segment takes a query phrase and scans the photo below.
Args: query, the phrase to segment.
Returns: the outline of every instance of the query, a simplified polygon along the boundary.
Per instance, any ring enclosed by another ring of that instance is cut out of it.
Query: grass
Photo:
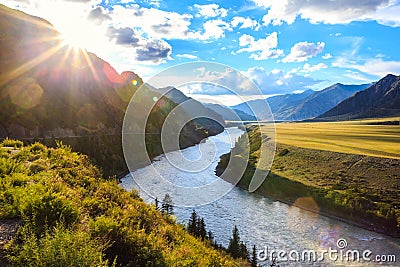
[[[91,163],[87,156],[72,152],[70,148],[59,143],[58,148],[50,148],[38,143],[26,146],[21,143],[8,140],[0,144],[0,220],[14,220],[22,223],[15,238],[4,246],[0,246],[0,263],[12,266],[163,266],[249,266],[245,260],[234,260],[223,251],[214,249],[212,241],[202,241],[186,232],[185,227],[176,223],[174,217],[160,212],[154,205],[148,205],[141,200],[136,191],[126,192],[113,181],[103,179],[101,171]],[[18,144],[18,149],[9,149],[10,145]]]
[[[277,140],[275,157],[269,174],[267,178],[256,192],[262,195],[289,203],[296,203],[298,199],[307,198],[312,198],[320,208],[315,212],[322,211],[331,215],[349,220],[373,230],[400,237],[400,158],[393,155],[399,155],[400,127],[389,125],[369,125],[370,121],[361,122],[325,123],[287,123],[277,124]],[[262,135],[271,131],[269,126],[265,125],[261,135],[258,127],[249,125],[247,129],[249,136],[250,146],[244,138],[240,138],[232,152],[234,159],[244,155],[250,147],[250,157],[244,174],[238,185],[247,190],[255,170],[264,170],[266,166],[260,158],[261,149],[271,149],[269,145],[261,146],[260,140],[264,139]],[[229,181],[230,169],[224,173],[229,161],[229,154],[222,156],[216,174]],[[375,140],[374,146],[364,140]]]
[[[335,122],[279,123],[276,124],[276,139],[277,143],[293,146],[305,148],[329,151],[344,153],[389,158],[400,159],[400,125],[368,125],[372,122],[383,121],[383,119],[376,119],[374,120],[363,120],[357,121]],[[399,120],[400,118],[386,118],[384,121]]]

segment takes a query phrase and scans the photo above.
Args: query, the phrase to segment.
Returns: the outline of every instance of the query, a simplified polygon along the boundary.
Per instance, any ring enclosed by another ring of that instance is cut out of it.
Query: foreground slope
[[[7,140],[0,144],[0,226],[12,221],[19,226],[18,233],[11,242],[4,246],[0,242],[0,263],[12,266],[107,266],[114,263],[118,266],[247,266],[246,262],[235,261],[222,252],[214,250],[210,243],[202,242],[189,234],[170,216],[159,212],[154,206],[145,204],[135,192],[128,192],[119,187],[115,182],[101,179],[101,172],[92,165],[87,157],[73,152],[67,147],[61,145],[57,148],[48,148],[38,143],[28,146],[22,146],[22,142]]]
[[[389,74],[380,80],[375,84],[364,90],[345,100],[332,109],[321,115],[316,119],[325,120],[343,120],[363,118],[389,117],[396,116],[400,116],[400,76]]]

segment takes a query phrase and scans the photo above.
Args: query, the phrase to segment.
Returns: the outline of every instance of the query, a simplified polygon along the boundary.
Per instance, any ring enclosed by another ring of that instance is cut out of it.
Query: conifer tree
[[[162,202],[161,210],[166,213],[171,215],[172,213],[173,215],[173,203],[172,199],[168,193],[166,193],[164,198]]]

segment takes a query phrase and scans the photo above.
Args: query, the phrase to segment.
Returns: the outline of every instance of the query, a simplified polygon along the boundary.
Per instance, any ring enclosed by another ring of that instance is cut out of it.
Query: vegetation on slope
[[[153,206],[145,204],[135,192],[128,192],[119,187],[114,181],[99,179],[102,175],[97,167],[93,166],[88,157],[71,151],[69,147],[59,144],[57,148],[49,148],[39,143],[23,146],[22,142],[6,139],[0,146],[0,221],[11,219],[20,223],[17,236],[4,247],[0,249],[0,264],[6,259],[10,266],[188,266],[246,266],[247,262],[235,261],[223,252],[213,249],[211,244],[189,235],[183,226],[176,224],[172,216],[160,212]]]
[[[274,161],[268,177],[256,192],[263,195],[282,201],[290,203],[315,212],[321,212],[351,221],[372,230],[383,232],[389,235],[400,237],[400,196],[399,192],[400,180],[400,160],[349,154],[291,146],[278,143]],[[247,130],[249,134],[250,146],[250,158],[245,172],[238,185],[243,188],[247,189],[253,174],[257,167],[257,158],[260,152],[261,141],[259,128],[255,126],[248,126]],[[225,154],[221,159],[216,171],[217,175],[221,175],[229,161],[230,154]],[[240,139],[232,151],[233,155],[240,155],[248,145],[244,143],[244,139]]]

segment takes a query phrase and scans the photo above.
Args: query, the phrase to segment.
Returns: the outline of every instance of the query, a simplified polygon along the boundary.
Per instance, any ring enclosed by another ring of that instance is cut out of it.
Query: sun
[[[91,27],[85,23],[74,22],[70,21],[71,22],[59,26],[59,30],[61,33],[61,38],[64,45],[76,49],[86,50],[91,51],[89,50],[94,50],[100,45],[96,37],[96,30],[99,30]]]

